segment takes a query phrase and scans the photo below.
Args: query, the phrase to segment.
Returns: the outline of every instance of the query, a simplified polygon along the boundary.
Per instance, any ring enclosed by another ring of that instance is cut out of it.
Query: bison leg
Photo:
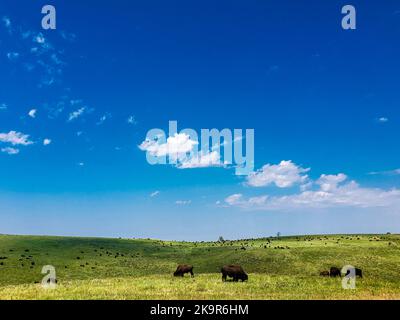
[[[193,270],[190,270],[191,277],[194,278],[194,275]]]
[[[227,278],[227,276],[224,272],[222,275],[222,281],[225,282],[226,282]]]

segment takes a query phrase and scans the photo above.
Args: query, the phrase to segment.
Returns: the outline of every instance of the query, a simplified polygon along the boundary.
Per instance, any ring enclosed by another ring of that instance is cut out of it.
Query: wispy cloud
[[[12,26],[11,19],[9,17],[5,16],[3,16],[2,19],[3,24],[7,31],[11,34],[12,32]]]
[[[376,171],[370,172],[367,174],[372,175],[400,175],[400,168],[398,169],[382,171]]]
[[[52,140],[47,138],[46,137],[43,141],[43,145],[46,146],[51,144],[52,142]]]
[[[152,198],[158,196],[160,193],[160,191],[156,190],[158,191],[154,191],[154,192],[150,194],[150,198],[151,196]]]
[[[190,200],[179,200],[175,201],[175,204],[180,205],[187,205],[191,204],[192,201]]]
[[[69,114],[68,121],[72,121],[77,118],[81,116],[85,111],[86,109],[85,107],[81,107],[81,108],[77,110],[72,112]]]
[[[390,120],[386,117],[381,117],[377,119],[378,122],[384,124],[382,123],[386,123]]]
[[[133,125],[137,124],[137,123],[136,119],[134,115],[132,115],[128,117],[127,122],[128,123]]]
[[[29,135],[14,131],[10,131],[9,133],[0,133],[0,142],[7,143],[9,143],[13,145],[23,145],[25,146],[33,144],[33,142],[29,140]]]
[[[17,60],[20,56],[20,53],[16,52],[8,52],[6,55],[8,59],[9,60],[13,62]]]
[[[9,155],[15,155],[19,153],[19,149],[10,147],[4,147],[6,148],[2,148],[1,151],[1,152],[6,153]]]
[[[105,121],[111,117],[111,115],[109,114],[105,114],[103,115],[102,115],[96,124],[97,125],[102,125]]]
[[[182,160],[181,161],[177,166],[178,168],[183,169],[199,168],[214,167],[219,167],[223,166],[221,159],[220,153],[217,151],[213,151],[205,153],[201,152],[197,154],[191,157],[188,157]]]

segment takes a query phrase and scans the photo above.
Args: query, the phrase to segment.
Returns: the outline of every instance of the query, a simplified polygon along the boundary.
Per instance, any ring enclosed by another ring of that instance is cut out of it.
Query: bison
[[[358,268],[355,268],[355,275],[361,277],[359,278],[363,278],[362,270]],[[347,270],[346,276],[349,276],[350,274],[350,270]]]
[[[226,282],[228,276],[232,278],[234,282],[238,282],[240,280],[243,282],[248,280],[248,276],[240,265],[227,265],[221,268],[222,277],[222,281]]]
[[[175,272],[174,271],[174,276],[176,277],[181,276],[179,277],[184,277],[184,274],[189,273],[190,273],[192,278],[194,277],[193,268],[193,266],[191,265],[178,265],[178,266]]]
[[[341,277],[341,272],[339,268],[335,267],[331,267],[330,270],[330,277],[339,277],[337,276]]]

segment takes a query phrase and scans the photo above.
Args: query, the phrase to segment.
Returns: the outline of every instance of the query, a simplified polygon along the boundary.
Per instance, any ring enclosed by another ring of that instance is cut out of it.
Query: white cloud
[[[70,99],[70,104],[73,106],[80,104],[81,104],[84,102],[80,99],[72,99],[71,101]]]
[[[177,166],[178,168],[183,169],[197,168],[214,167],[218,167],[223,165],[221,162],[220,157],[220,153],[216,151],[212,151],[212,152],[203,153],[201,152],[196,155],[197,156],[189,157],[181,161]]]
[[[191,204],[192,201],[190,200],[177,200],[175,203],[175,204],[180,205],[187,205]]]
[[[14,61],[18,59],[20,55],[18,52],[9,52],[7,53],[7,57],[10,61]]]
[[[290,160],[288,161],[281,161],[279,164],[275,165],[268,164],[263,166],[262,169],[250,174],[247,178],[247,185],[255,187],[260,187],[267,186],[273,184],[280,188],[287,188],[292,186],[296,184],[303,184],[307,182],[308,178],[306,174],[310,169],[305,169],[297,165]]]
[[[51,144],[52,140],[47,138],[46,137],[43,141],[43,145],[46,146],[50,144]]]
[[[385,123],[389,121],[390,120],[386,117],[380,117],[379,119],[378,117],[378,122],[383,123]]]
[[[9,143],[13,145],[24,145],[24,146],[28,145],[33,144],[33,142],[29,140],[29,135],[24,134],[19,132],[13,131],[8,132],[10,133],[0,133],[0,142]]]
[[[330,192],[336,190],[339,184],[347,180],[347,176],[345,174],[341,173],[337,175],[327,175],[323,174],[316,182],[320,187],[322,191]]]
[[[143,142],[139,146],[140,150],[149,152],[152,156],[159,157],[169,156],[170,158],[175,160],[184,157],[188,153],[192,151],[194,147],[198,145],[198,141],[191,140],[189,135],[182,133],[177,133],[173,136],[169,136],[166,143],[160,143],[155,140],[147,140]]]
[[[97,125],[101,125],[111,116],[108,114],[104,114],[106,115],[101,116],[99,120],[96,124]]]
[[[63,39],[71,42],[75,40],[76,38],[76,34],[72,33],[68,33],[64,31],[61,31],[60,34]]]
[[[152,193],[151,192],[150,197],[154,197],[160,194],[160,191],[156,191]]]
[[[3,16],[2,19],[3,22],[5,27],[7,28],[11,27],[11,21],[7,16]]]
[[[81,108],[75,111],[70,113],[68,119],[68,121],[71,121],[81,116],[84,112],[86,108],[84,107]]]
[[[36,117],[37,109],[33,109],[29,111],[28,114],[31,118],[35,118]]]
[[[219,151],[203,152],[195,152],[198,145],[198,141],[192,140],[189,135],[182,133],[169,137],[165,143],[160,143],[159,140],[147,140],[138,146],[142,151],[146,151],[151,155],[157,157],[164,157],[168,156],[172,162],[177,162],[173,165],[180,169],[191,169],[195,168],[218,167],[224,166],[221,160]]]
[[[136,119],[134,115],[132,115],[128,117],[127,121],[128,123],[133,125],[136,124],[137,124],[137,123]]]
[[[41,33],[37,34],[35,37],[34,35],[33,41],[39,44],[43,44],[47,41],[46,40],[43,35],[44,34]]]
[[[3,16],[2,19],[2,21],[9,34],[12,34],[12,24],[10,18],[6,17],[8,16]]]
[[[19,153],[19,149],[14,148],[10,147],[4,147],[6,148],[2,148],[1,151],[4,153],[6,153],[10,155],[15,155]]]
[[[235,205],[241,203],[243,196],[242,194],[235,194],[228,196],[225,200],[225,202],[229,205]]]
[[[8,104],[2,103],[0,105],[0,110],[7,110],[8,106],[6,105]]]
[[[384,171],[380,171],[370,172],[367,174],[372,175],[400,175],[400,168],[398,169]]]
[[[362,188],[354,181],[345,182],[348,177],[342,173],[337,175],[323,175],[316,181],[319,186],[319,190],[314,190],[304,191],[296,194],[281,196],[270,196],[266,195],[250,198],[246,198],[241,194],[235,194],[230,196],[225,199],[225,203],[229,206],[233,206],[251,210],[268,210],[273,211],[278,210],[285,210],[289,211],[302,209],[347,207],[362,208],[393,207],[398,208],[400,205],[400,190],[396,189],[386,190],[374,188]]]

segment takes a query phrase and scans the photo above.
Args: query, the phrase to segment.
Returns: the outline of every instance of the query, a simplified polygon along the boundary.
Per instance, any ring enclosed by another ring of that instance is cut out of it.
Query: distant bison
[[[363,277],[362,270],[358,268],[355,268],[355,275],[360,277],[361,278]],[[347,270],[346,276],[350,275],[350,270]]]
[[[331,267],[330,270],[330,277],[341,277],[341,272],[339,268],[335,267]]]
[[[193,276],[194,278],[193,267],[192,265],[178,265],[178,266],[175,272],[174,271],[174,276],[176,277],[181,276],[179,277],[184,277],[184,274],[189,273],[190,273],[192,278]]]
[[[221,268],[222,277],[222,281],[226,282],[228,276],[232,278],[234,282],[238,282],[240,280],[243,282],[248,280],[248,276],[244,271],[242,267],[238,265],[227,265]]]
[[[330,275],[329,271],[321,271],[320,274],[320,276],[327,277],[331,276]]]

